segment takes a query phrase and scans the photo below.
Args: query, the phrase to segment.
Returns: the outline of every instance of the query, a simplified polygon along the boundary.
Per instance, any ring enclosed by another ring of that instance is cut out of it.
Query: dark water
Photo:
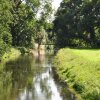
[[[64,86],[60,84],[54,79],[54,75],[52,70],[52,66],[51,62],[52,58],[51,56],[45,56],[47,57],[42,56],[39,58],[35,58],[31,56],[27,55],[28,56],[20,56],[19,58],[12,61],[7,62],[4,66],[4,69],[0,71],[0,100],[74,100],[74,95]]]

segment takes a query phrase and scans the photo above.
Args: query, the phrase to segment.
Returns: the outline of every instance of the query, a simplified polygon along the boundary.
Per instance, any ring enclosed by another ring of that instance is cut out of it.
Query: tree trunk
[[[42,44],[38,43],[38,57],[40,57],[40,45]]]

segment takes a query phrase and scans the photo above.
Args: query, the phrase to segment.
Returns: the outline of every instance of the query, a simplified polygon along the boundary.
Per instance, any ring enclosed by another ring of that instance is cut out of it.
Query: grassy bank
[[[82,98],[85,100],[100,100],[100,50],[83,50],[73,49],[69,49],[65,48],[67,49],[62,49],[58,51],[57,55],[55,56],[54,63],[55,68],[56,66],[56,71],[59,76],[59,78],[68,84],[70,88],[71,87],[74,88],[80,95],[81,93]]]
[[[2,69],[4,63],[10,60],[12,60],[18,57],[19,57],[20,53],[21,54],[19,50],[14,48],[11,48],[10,50],[4,53],[4,54],[0,59],[0,69]]]
[[[9,97],[9,93],[11,92],[12,86],[12,80],[13,82],[12,76],[12,72],[11,71],[7,71],[5,70],[6,64],[7,62],[11,60],[16,59],[19,57],[20,53],[20,51],[18,49],[12,48],[10,49],[5,53],[4,54],[1,58],[0,61],[0,100],[3,100],[5,96],[7,100]]]
[[[14,48],[12,48],[4,54],[1,59],[2,61],[3,62],[17,58],[20,54],[21,54],[19,50]]]

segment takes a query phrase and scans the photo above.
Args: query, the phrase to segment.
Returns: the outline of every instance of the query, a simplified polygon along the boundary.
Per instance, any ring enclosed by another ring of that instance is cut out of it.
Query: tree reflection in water
[[[23,55],[25,56],[20,56],[19,58],[12,61],[7,62],[5,65],[2,73],[5,73],[5,75],[0,76],[0,79],[3,79],[3,83],[1,80],[0,84],[0,100],[73,100],[75,99],[71,99],[71,95],[67,90],[67,98],[65,95],[63,92],[63,91],[65,92],[63,88],[54,80],[53,75],[51,64],[51,58],[53,57],[47,57],[42,55],[36,58],[30,55]],[[2,82],[3,85],[1,85]]]

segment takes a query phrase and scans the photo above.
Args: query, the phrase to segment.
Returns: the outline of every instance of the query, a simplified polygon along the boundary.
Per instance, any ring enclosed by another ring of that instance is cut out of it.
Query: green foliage
[[[20,52],[16,47],[16,49],[14,48],[10,48],[9,50],[7,49],[6,53],[4,53],[1,59],[1,62],[5,63],[6,62],[13,59],[18,58],[21,53]],[[4,52],[5,52],[5,51],[4,50]]]
[[[10,0],[5,0],[7,1],[1,0],[0,1],[0,55],[1,57],[11,44],[12,42],[12,35],[10,34],[10,30],[9,26],[12,22],[13,17],[12,16],[11,12],[9,11],[12,9],[11,2]]]
[[[43,0],[42,2],[41,0],[41,5],[39,11],[40,9],[39,16],[39,17],[36,22],[35,27],[35,32],[34,37],[35,41],[39,44],[43,43],[43,41],[47,39],[48,35],[47,37],[47,32],[52,26],[52,25],[49,21],[49,20],[51,16],[52,11],[52,7],[51,2],[52,4],[51,0],[47,1],[48,0]]]
[[[54,66],[56,66],[56,69],[59,76],[61,80],[65,81],[68,85],[72,87],[79,93],[80,93],[83,98],[83,99],[90,100],[99,100],[100,98],[100,70],[99,65],[100,67],[100,61],[99,57],[100,53],[100,50],[86,50],[70,49],[61,49],[57,54],[54,61]]]
[[[0,63],[0,100],[10,100],[16,98],[16,94],[17,96],[20,92],[19,89],[23,89],[25,88],[29,89],[32,88],[33,76],[31,63],[33,62],[30,62],[34,60],[30,58],[32,57],[28,58],[30,56],[25,56],[27,55],[20,57],[22,56],[18,57],[17,55],[20,55],[17,53],[19,53],[18,50],[14,49],[11,49],[11,53],[10,51],[9,54],[9,60],[6,60],[7,61],[5,62]],[[8,57],[8,53],[4,56],[7,57]],[[10,57],[12,58],[13,55],[13,58],[14,59],[10,59]],[[4,60],[6,59],[3,59],[4,62]],[[15,57],[17,56],[17,58]],[[2,65],[2,69],[1,67]]]
[[[20,49],[21,54],[29,53],[28,52],[28,50],[24,47],[18,47],[19,51]]]
[[[9,96],[11,95],[12,83],[12,78],[11,75],[12,77],[12,73],[13,72],[9,71],[8,72],[4,70],[7,62],[10,60],[14,60],[15,58],[19,58],[17,57],[21,54],[20,53],[17,49],[12,48],[8,51],[7,49],[7,53],[3,53],[5,54],[3,55],[0,63],[0,100],[8,100]],[[3,47],[1,44],[0,46],[3,48]],[[4,50],[3,52],[5,52]]]
[[[20,46],[22,46],[29,47],[31,44],[32,37],[34,24],[34,14],[31,8],[24,4],[20,4],[18,8],[17,7],[17,11],[15,8],[13,14],[14,20],[12,25],[11,26],[11,33],[13,37],[13,45]]]
[[[25,0],[24,2],[21,0],[9,0],[3,1],[5,0],[0,0],[0,56],[2,56],[3,55],[5,51],[9,50],[8,47],[13,46],[11,45],[15,46],[31,48],[33,47],[33,40],[35,40],[35,36],[39,37],[39,38],[43,37],[43,33],[44,34],[42,30],[47,29],[48,29],[46,23],[47,25],[48,16],[49,18],[52,10],[51,7],[51,0]],[[40,18],[36,17],[38,16],[39,13]],[[39,34],[37,33],[42,33],[42,35]]]
[[[100,1],[98,0],[75,0],[77,1],[73,0],[63,0],[55,16],[56,16],[55,20],[54,21],[54,29],[56,36],[57,41],[56,42],[57,46],[63,47],[67,46],[71,46],[76,47],[77,45],[78,48],[81,41],[78,42],[76,46],[76,42],[73,46],[73,40],[77,40],[82,39],[82,41],[86,42],[85,48],[86,47],[88,47],[88,45],[94,47],[100,47],[99,37],[96,36],[100,34],[100,32],[97,32],[96,29],[100,28],[100,10],[99,12],[100,6]],[[81,46],[82,48],[82,45]]]
[[[47,20],[49,15],[50,15],[49,13],[51,10],[51,0],[50,1],[44,0],[26,0],[25,3],[23,3],[19,0],[18,2],[15,0],[14,3],[13,11],[12,13],[14,18],[13,23],[11,26],[11,32],[13,39],[13,45],[19,46],[30,47],[32,46],[32,42],[33,36],[35,41],[36,39],[36,43],[37,42],[41,43],[44,34],[42,30],[43,30],[46,24],[45,24]],[[37,19],[38,14],[39,14],[39,18]]]

